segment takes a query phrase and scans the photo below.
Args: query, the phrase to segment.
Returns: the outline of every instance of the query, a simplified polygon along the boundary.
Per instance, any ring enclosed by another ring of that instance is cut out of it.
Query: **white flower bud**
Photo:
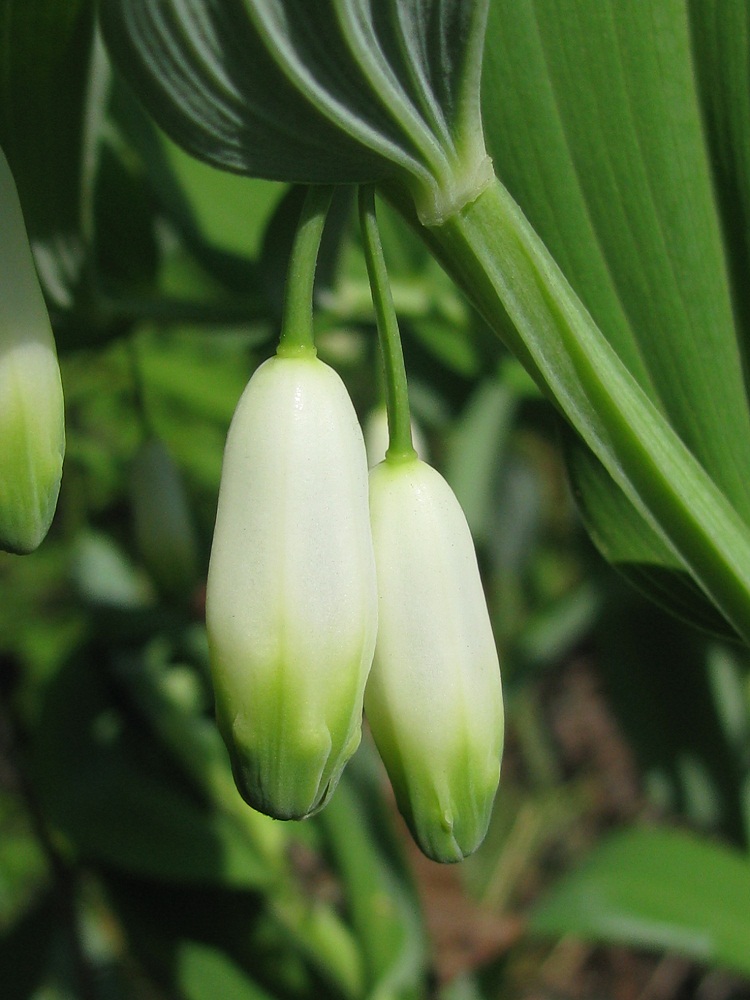
[[[477,848],[486,834],[500,770],[504,723],[499,663],[471,536],[465,518],[453,492],[438,472],[415,459],[381,464],[370,472],[370,504],[379,593],[379,628],[374,661],[366,689],[365,709],[377,746],[388,770],[400,809],[421,849],[437,861],[457,861]]]
[[[19,553],[28,553],[36,549],[45,536],[54,514],[60,485],[65,442],[63,393],[52,330],[31,254],[15,184],[5,156],[0,149],[0,548]]]
[[[272,357],[253,376],[238,405],[227,440],[207,589],[207,622],[219,725],[229,748],[238,787],[250,805],[279,818],[300,818],[320,808],[333,790],[345,764],[360,742],[363,690],[372,660],[377,624],[377,592],[368,511],[366,456],[362,436],[348,393],[336,372],[314,357]]]

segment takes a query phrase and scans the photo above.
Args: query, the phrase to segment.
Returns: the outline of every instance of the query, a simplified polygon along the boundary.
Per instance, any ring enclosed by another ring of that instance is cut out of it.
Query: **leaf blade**
[[[750,935],[750,919],[746,900],[750,897],[750,866],[743,854],[676,830],[636,829],[615,835],[598,848],[583,867],[566,878],[533,910],[530,927],[537,934],[573,933],[596,939],[678,951],[699,961],[720,964],[742,973],[750,973],[750,960],[747,945]]]

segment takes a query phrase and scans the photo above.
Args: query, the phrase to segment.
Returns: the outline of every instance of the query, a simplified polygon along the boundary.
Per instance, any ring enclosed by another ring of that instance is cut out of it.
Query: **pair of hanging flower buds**
[[[475,850],[485,835],[499,777],[503,732],[503,710],[498,660],[470,533],[457,499],[441,475],[418,458],[412,447],[403,360],[375,219],[372,189],[362,189],[360,206],[366,255],[385,360],[390,432],[388,456],[368,474],[363,438],[351,400],[339,375],[316,357],[312,336],[312,281],[329,194],[310,190],[292,256],[282,335],[277,354],[256,369],[239,403],[227,439],[208,579],[207,620],[218,721],[228,747],[238,789],[250,805],[277,818],[300,819],[324,806],[360,741],[363,707],[392,783],[400,809],[422,851],[438,861],[456,861]]]

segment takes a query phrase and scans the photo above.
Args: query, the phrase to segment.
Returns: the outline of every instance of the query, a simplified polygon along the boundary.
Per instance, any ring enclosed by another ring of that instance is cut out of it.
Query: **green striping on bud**
[[[250,805],[276,818],[295,819],[311,814],[325,803],[360,740],[364,686],[372,661],[377,625],[377,590],[368,512],[367,468],[363,439],[350,398],[339,376],[311,353],[300,357],[273,357],[256,370],[239,403],[227,439],[207,588],[207,621],[218,721],[229,750],[239,791]]]
[[[32,258],[15,184],[5,156],[0,149],[0,548],[17,553],[28,553],[36,549],[46,535],[55,510],[60,485],[65,442],[63,393],[52,330]]]
[[[478,847],[486,833],[500,772],[504,723],[499,663],[470,532],[455,495],[440,474],[418,459],[382,463],[370,472],[370,503],[379,592],[379,627],[375,656],[365,695],[365,712],[394,788],[399,807],[423,853],[440,862],[459,861]]]

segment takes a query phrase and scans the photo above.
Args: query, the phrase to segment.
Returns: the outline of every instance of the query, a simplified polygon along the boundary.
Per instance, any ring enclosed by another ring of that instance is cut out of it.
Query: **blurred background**
[[[0,141],[14,170],[58,344],[66,400],[68,451],[58,512],[48,539],[31,557],[0,554],[0,998],[210,1000],[589,998],[735,1000],[750,997],[750,870],[746,858],[750,813],[750,684],[745,651],[661,613],[603,562],[582,529],[564,469],[565,436],[551,407],[396,215],[380,205],[384,246],[403,335],[413,412],[427,457],[454,486],[475,538],[502,665],[508,716],[507,750],[490,833],[476,856],[444,868],[418,855],[396,810],[386,778],[368,735],[329,806],[313,820],[283,824],[253,813],[235,793],[227,758],[213,721],[204,621],[204,591],[224,440],[235,405],[254,368],[275,350],[287,256],[302,192],[220,173],[189,158],[157,131],[93,44],[91,5],[75,2],[64,13],[41,1],[32,15],[10,2],[0,17],[5,46],[0,96]],[[319,266],[316,325],[319,355],[342,374],[371,442],[383,411],[374,319],[350,191],[336,195]]]

